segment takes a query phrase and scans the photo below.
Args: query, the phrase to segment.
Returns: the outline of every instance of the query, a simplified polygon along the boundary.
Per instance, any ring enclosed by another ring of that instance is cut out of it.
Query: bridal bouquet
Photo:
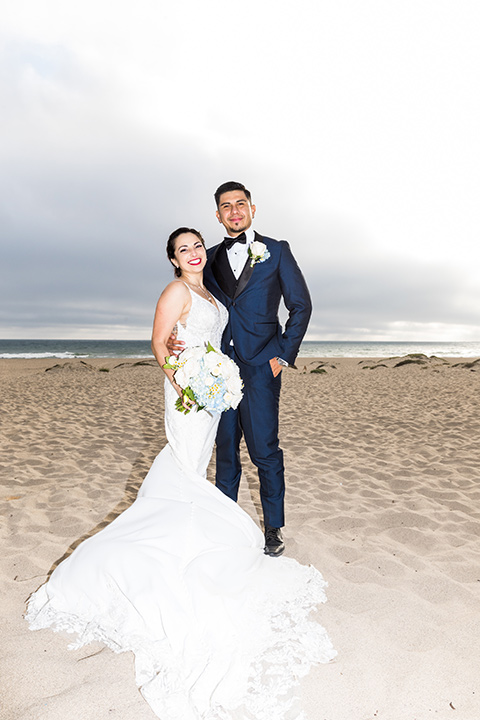
[[[182,389],[183,397],[178,399],[175,405],[178,410],[186,414],[191,410],[182,406],[182,400],[189,400],[195,402],[198,410],[204,409],[208,411],[220,412],[237,407],[243,395],[242,390],[243,384],[238,367],[232,359],[207,343],[206,348],[201,346],[184,349],[178,357],[172,356],[167,357],[164,368],[174,370],[174,380]]]

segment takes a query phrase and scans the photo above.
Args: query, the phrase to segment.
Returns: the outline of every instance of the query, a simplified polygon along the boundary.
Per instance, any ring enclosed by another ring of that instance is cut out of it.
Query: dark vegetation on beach
[[[439,368],[454,369],[463,369],[475,372],[480,371],[480,358],[470,361],[452,362],[444,358],[417,353],[397,357],[384,358],[375,360],[369,359],[359,360],[358,364],[362,370],[393,369],[409,366],[416,366],[438,372]],[[75,359],[53,365],[44,371],[61,371],[102,372],[106,373],[119,368],[148,367],[158,367],[154,360],[125,361],[113,366],[113,368],[103,367],[97,367],[80,359]],[[336,365],[326,361],[315,360],[303,366],[302,372],[307,373],[321,375],[337,369]]]
[[[392,368],[397,368],[408,365],[416,365],[420,366],[424,369],[432,368],[438,371],[438,366],[453,368],[459,368],[473,370],[473,371],[480,370],[480,358],[473,361],[464,361],[453,364],[446,359],[435,356],[429,356],[419,353],[417,354],[411,354],[401,357],[391,357],[378,362],[372,365],[368,364],[368,360],[362,360],[358,363],[362,365],[362,369]]]
[[[362,370],[375,370],[380,368],[393,369],[411,365],[419,366],[423,369],[433,369],[436,373],[440,367],[449,368],[466,369],[472,371],[480,371],[480,358],[472,361],[464,361],[453,363],[446,359],[434,355],[430,356],[420,353],[414,353],[399,357],[382,358],[381,360],[362,359],[358,363]],[[308,371],[313,374],[323,374],[327,373],[328,369],[336,369],[335,365],[324,362],[315,361],[313,364],[316,366]],[[303,373],[307,372],[307,366],[304,366]]]

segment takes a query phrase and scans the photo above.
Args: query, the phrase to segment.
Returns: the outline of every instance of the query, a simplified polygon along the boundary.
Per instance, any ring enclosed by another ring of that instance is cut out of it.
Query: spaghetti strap
[[[196,297],[203,301],[207,302],[218,310],[217,302],[213,295],[206,290],[204,295],[200,295],[199,293],[195,292],[194,288],[185,281],[181,280],[183,283],[189,290],[192,297]],[[203,290],[202,287],[198,289]]]

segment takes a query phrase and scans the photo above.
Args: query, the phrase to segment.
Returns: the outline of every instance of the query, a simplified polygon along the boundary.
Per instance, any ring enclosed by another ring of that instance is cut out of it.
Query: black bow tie
[[[239,236],[235,237],[225,237],[224,239],[224,243],[227,250],[231,248],[234,244],[238,242],[239,243],[246,244],[246,237],[245,232],[242,232]]]

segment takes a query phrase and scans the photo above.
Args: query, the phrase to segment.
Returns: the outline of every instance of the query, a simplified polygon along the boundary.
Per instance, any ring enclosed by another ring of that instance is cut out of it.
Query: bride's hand
[[[186,396],[183,396],[181,402],[182,405],[185,409],[188,412],[194,408],[197,404],[194,400],[192,400]]]
[[[197,403],[186,394],[183,391],[181,387],[174,382],[172,384],[177,393],[179,398],[176,402],[177,407],[179,410],[183,407],[186,414],[196,407]]]

